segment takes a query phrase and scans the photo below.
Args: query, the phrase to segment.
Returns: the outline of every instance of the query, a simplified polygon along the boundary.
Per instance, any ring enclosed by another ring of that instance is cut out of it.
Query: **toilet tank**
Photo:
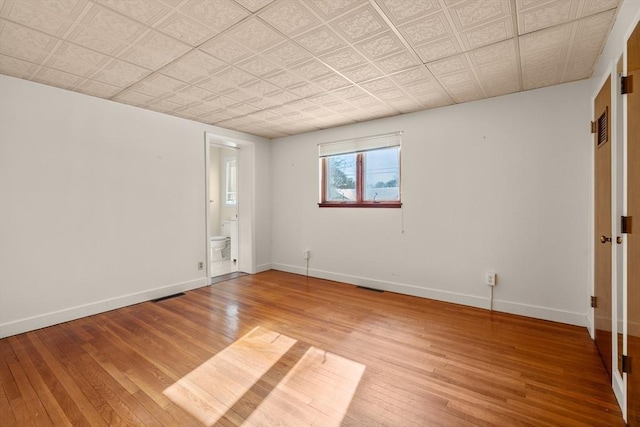
[[[231,237],[232,233],[232,221],[222,221],[221,224],[221,235],[229,237]]]

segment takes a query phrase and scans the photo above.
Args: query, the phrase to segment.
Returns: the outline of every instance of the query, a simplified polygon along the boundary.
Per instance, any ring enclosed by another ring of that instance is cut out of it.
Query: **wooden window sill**
[[[322,208],[328,207],[337,208],[402,208],[402,202],[324,202],[322,203],[318,203],[318,206]]]

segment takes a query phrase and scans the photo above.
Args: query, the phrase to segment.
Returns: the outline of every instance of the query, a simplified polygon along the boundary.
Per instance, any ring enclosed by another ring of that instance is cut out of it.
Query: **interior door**
[[[632,91],[627,95],[627,160],[627,216],[632,217],[631,232],[624,237],[627,241],[627,340],[627,355],[631,358],[632,369],[627,375],[627,395],[628,409],[627,418],[629,426],[640,426],[640,256],[640,26],[636,27],[627,43],[627,76],[631,77]]]
[[[611,93],[611,78],[609,77],[600,90],[594,102],[594,112],[595,134],[594,140],[595,162],[595,226],[594,295],[596,299],[596,306],[594,310],[595,336],[595,342],[604,364],[610,377],[612,372],[612,284],[611,280],[612,272],[612,240],[611,232],[612,228],[611,199],[611,152],[610,129]]]

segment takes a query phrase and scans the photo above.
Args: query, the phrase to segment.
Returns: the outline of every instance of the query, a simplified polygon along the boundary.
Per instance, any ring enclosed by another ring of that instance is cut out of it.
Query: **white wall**
[[[274,140],[271,147],[273,268],[304,274],[303,249],[311,249],[310,275],[399,292],[488,308],[489,289],[484,283],[484,272],[491,270],[498,272],[498,285],[495,289],[495,309],[584,326],[588,303],[586,291],[588,265],[589,195],[589,82],[583,81],[470,103],[421,112]],[[403,130],[402,157],[402,187],[403,209],[318,208],[318,143]]]
[[[205,208],[205,130],[255,143],[255,163],[260,165],[259,172],[247,171],[249,183],[270,179],[261,175],[268,171],[269,145],[264,139],[6,76],[0,76],[0,337],[205,285],[209,282],[204,272],[197,269],[197,262],[206,260],[207,242]],[[269,258],[268,247],[261,243],[255,250],[260,259]],[[250,185],[248,190],[263,205],[265,196],[254,195],[255,185]],[[268,234],[262,223],[258,223],[257,234]]]

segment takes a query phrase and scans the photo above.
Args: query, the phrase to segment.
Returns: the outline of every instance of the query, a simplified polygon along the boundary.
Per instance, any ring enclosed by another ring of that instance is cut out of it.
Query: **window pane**
[[[326,197],[327,201],[357,201],[356,188],[356,153],[349,153],[351,154],[338,155],[327,157],[327,193]]]
[[[369,201],[398,201],[400,193],[399,188],[400,182],[399,151],[399,147],[393,147],[384,149],[369,151],[364,153],[364,187],[365,189],[364,200]]]

